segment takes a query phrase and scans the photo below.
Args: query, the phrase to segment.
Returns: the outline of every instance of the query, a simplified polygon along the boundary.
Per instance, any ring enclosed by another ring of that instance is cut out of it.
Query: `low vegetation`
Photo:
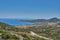
[[[45,40],[45,39],[37,37],[38,36],[32,36],[28,33],[30,33],[30,31],[32,31],[41,36],[42,36],[53,39],[54,40],[60,40],[60,27],[52,26],[46,26],[48,25],[44,26],[35,26],[29,27],[25,29],[23,28],[24,29],[20,28],[16,28],[4,23],[0,23],[0,35],[1,39],[6,40],[22,40],[20,39],[27,40]],[[13,34],[13,35],[12,36],[12,34]]]

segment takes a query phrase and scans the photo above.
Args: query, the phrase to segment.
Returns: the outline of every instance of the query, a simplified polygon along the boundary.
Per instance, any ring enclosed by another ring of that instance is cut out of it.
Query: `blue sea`
[[[0,22],[7,23],[7,24],[16,26],[17,25],[21,25],[32,24],[31,22],[25,22],[19,21],[22,19],[10,19],[0,18]]]

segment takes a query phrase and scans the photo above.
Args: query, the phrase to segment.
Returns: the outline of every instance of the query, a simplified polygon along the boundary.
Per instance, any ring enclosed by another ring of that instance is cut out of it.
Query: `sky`
[[[0,0],[0,18],[32,18],[36,19],[45,18],[43,19],[48,18],[56,17],[60,18],[60,0]]]

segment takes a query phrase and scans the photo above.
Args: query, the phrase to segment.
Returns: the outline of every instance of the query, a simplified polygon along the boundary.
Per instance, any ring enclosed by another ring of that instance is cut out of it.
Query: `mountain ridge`
[[[19,21],[30,22],[55,22],[60,21],[60,19],[56,17],[48,19],[41,19],[29,20],[21,20]]]

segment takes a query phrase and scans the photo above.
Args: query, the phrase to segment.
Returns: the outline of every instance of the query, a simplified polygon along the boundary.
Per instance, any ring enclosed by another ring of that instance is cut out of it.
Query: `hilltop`
[[[10,40],[11,37],[13,39],[12,37],[14,37],[14,38],[18,36],[18,39],[16,39],[16,40],[23,38],[23,40],[35,40],[36,39],[36,40],[40,40],[41,39],[41,40],[45,40],[46,39],[60,40],[60,19],[57,18],[52,18],[47,20],[45,19],[45,20],[44,19],[40,19],[38,21],[33,22],[33,24],[19,25],[18,26],[13,26],[9,24],[8,23],[0,22],[0,33],[4,34],[4,35],[0,35],[3,36],[3,40],[5,38],[5,36],[7,36],[8,35],[10,37],[9,40]],[[15,36],[12,35],[13,33]],[[19,22],[20,20],[18,20]],[[7,38],[6,40],[8,40]],[[26,22],[28,22],[26,21]],[[9,35],[9,34],[11,34]],[[4,36],[4,35],[6,35]],[[18,35],[16,36],[16,35]],[[36,19],[37,20],[37,19]],[[25,22],[25,21],[24,21]],[[30,21],[31,22],[31,21]],[[30,32],[31,32],[31,33]],[[42,38],[41,38],[42,37]],[[14,40],[15,40],[15,39]]]
[[[56,22],[60,21],[60,19],[56,17],[52,17],[54,18],[46,19],[40,19],[28,20],[21,20],[19,21],[30,22]]]

